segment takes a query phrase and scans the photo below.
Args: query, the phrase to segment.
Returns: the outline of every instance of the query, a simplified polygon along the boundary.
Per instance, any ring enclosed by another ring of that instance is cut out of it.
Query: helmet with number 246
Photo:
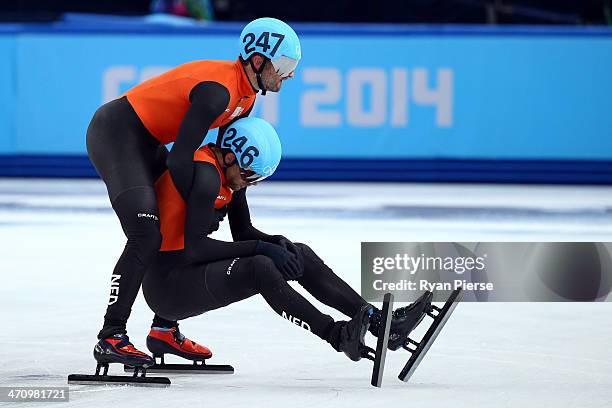
[[[280,161],[282,152],[280,140],[274,127],[266,121],[262,119],[254,117],[248,117],[237,120],[230,125],[221,138],[221,148],[226,149],[230,149],[234,154],[241,169],[250,173],[247,178],[251,182],[256,182],[264,179],[272,175],[276,169]]]

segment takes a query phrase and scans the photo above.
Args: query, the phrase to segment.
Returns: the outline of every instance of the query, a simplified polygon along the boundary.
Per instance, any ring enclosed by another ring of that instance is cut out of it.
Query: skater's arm
[[[230,99],[229,91],[221,84],[209,81],[200,83],[191,90],[190,97],[191,104],[181,124],[177,138],[168,156],[167,164],[172,180],[183,199],[187,201],[193,182],[194,166],[193,157],[195,150],[199,148],[213,122],[226,109]]]
[[[211,262],[223,259],[251,256],[255,255],[257,241],[252,240],[237,242],[227,242],[213,239],[208,237],[215,215],[214,203],[219,192],[220,184],[219,174],[212,164],[205,162],[194,162],[194,171],[193,186],[188,198],[185,225],[185,252],[192,262]]]
[[[284,248],[295,256],[300,276],[303,271],[303,255],[297,246],[289,239],[281,235],[270,235],[263,232],[254,227],[251,222],[249,209],[246,197],[246,187],[233,194],[232,200],[228,206],[228,215],[232,236],[234,241],[257,240],[262,241],[280,246]]]
[[[252,225],[250,214],[246,197],[246,188],[244,188],[233,194],[232,200],[228,206],[228,217],[231,231],[234,241],[257,240],[278,244],[279,235],[269,235],[259,230]]]

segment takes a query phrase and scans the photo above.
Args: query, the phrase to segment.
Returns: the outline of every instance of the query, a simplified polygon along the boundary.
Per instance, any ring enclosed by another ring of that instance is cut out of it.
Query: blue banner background
[[[14,125],[14,118],[13,111],[16,104],[14,89],[14,61],[15,41],[13,37],[5,36],[0,36],[0,55],[3,55],[0,59],[0,154],[14,152],[14,142],[15,138]]]
[[[612,31],[598,31],[596,35],[585,35],[579,30],[563,32],[484,30],[472,29],[465,33],[439,30],[398,33],[385,30],[355,30],[305,29],[298,28],[303,44],[303,59],[294,79],[286,82],[280,95],[260,98],[255,114],[272,121],[282,138],[284,159],[331,160],[335,159],[404,160],[612,160],[612,74]],[[234,59],[238,52],[238,26],[216,31],[208,29],[140,32],[37,30],[24,27],[0,34],[0,104],[6,108],[0,109],[0,153],[7,155],[85,155],[84,135],[89,121],[97,107],[150,75],[194,59]]]

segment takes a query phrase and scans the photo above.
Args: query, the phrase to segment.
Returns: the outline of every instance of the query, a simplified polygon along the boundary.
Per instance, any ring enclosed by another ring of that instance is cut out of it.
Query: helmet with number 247
[[[301,48],[299,38],[293,29],[288,25],[282,21],[274,18],[259,18],[247,24],[242,31],[240,38],[240,55],[245,61],[255,54],[259,54],[269,59],[272,63],[276,71],[281,77],[285,77],[289,75],[296,69],[297,65],[301,58]]]

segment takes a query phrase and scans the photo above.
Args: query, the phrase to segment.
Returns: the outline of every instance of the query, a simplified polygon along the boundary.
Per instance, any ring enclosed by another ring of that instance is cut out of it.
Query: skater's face
[[[249,182],[247,179],[250,175],[248,171],[242,170],[238,164],[235,155],[232,153],[227,153],[224,159],[226,165],[225,176],[227,185],[231,190],[235,192],[241,189],[253,185],[258,184],[254,182]]]
[[[266,89],[273,92],[278,92],[281,88],[284,81],[294,77],[294,72],[292,72],[285,77],[281,77],[275,70],[272,64],[268,63],[265,67],[264,71],[262,74],[262,81]]]
[[[261,76],[263,85],[266,90],[273,92],[278,92],[281,88],[284,81],[294,77],[294,72],[290,72],[290,73],[283,77],[277,73],[272,63],[268,61],[265,65],[264,69]],[[254,65],[258,69],[264,61],[264,58],[258,55],[252,56]],[[254,84],[258,83],[255,79]]]

